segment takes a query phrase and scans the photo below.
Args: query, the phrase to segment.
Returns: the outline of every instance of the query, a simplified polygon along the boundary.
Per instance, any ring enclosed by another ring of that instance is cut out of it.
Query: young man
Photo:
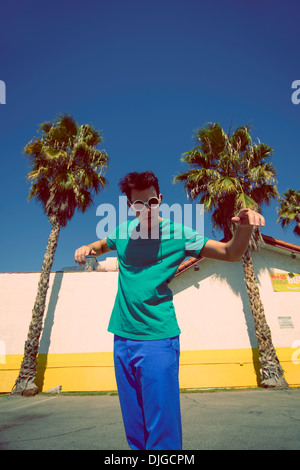
[[[199,257],[199,256],[232,262],[240,260],[247,248],[253,226],[265,225],[264,217],[248,208],[243,210],[231,220],[239,225],[235,235],[229,242],[224,243],[209,239],[189,228],[159,216],[159,206],[163,197],[159,189],[158,180],[152,172],[148,171],[143,173],[129,173],[120,182],[120,189],[128,197],[128,204],[136,214],[136,219],[122,224],[108,237],[77,249],[75,253],[75,261],[80,264],[85,264],[85,256],[91,255],[98,256],[116,249],[119,262],[119,273],[118,290],[108,329],[114,336],[114,362],[120,402],[127,440],[131,449],[142,450],[182,450],[182,436],[178,374],[180,349],[179,344],[179,329],[174,310],[172,293],[167,283],[173,278],[180,263],[188,256]]]

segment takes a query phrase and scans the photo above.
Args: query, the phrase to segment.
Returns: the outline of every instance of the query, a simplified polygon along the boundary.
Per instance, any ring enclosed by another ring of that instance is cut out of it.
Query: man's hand
[[[84,245],[76,250],[75,253],[75,262],[81,265],[85,264],[85,257],[88,256],[95,256],[96,254],[96,252],[90,247],[86,245]]]
[[[233,217],[231,220],[236,223],[241,227],[265,226],[265,220],[263,216],[257,212],[253,210],[249,209],[244,209],[239,212],[239,213],[237,217]]]
[[[74,258],[75,258],[75,262],[81,264],[79,265],[85,264],[85,257],[88,256],[100,256],[112,250],[107,246],[107,240],[106,238],[102,240],[98,240],[94,242],[89,245],[84,245],[76,250]]]

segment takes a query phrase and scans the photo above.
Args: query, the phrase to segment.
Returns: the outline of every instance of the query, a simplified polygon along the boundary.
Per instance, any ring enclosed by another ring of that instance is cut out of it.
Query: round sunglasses
[[[139,200],[137,200],[131,204],[130,208],[134,211],[136,212],[140,212],[145,209],[145,206],[147,206],[150,210],[153,209],[157,208],[160,204],[161,200],[156,197],[152,197],[146,202]]]

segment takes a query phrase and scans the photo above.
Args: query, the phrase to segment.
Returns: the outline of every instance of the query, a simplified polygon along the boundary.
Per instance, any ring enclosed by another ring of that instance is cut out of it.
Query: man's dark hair
[[[119,185],[121,192],[125,193],[127,197],[131,202],[131,190],[134,189],[141,190],[150,188],[152,186],[154,187],[157,193],[157,196],[159,196],[160,192],[158,180],[152,171],[148,170],[148,171],[140,173],[136,172],[129,173],[125,175],[125,177],[120,180]]]

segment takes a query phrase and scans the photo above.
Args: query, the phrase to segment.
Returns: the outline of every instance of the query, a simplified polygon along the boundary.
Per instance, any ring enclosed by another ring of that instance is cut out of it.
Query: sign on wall
[[[300,292],[300,274],[298,273],[269,273],[273,288],[274,292]]]
[[[287,316],[288,317],[279,316],[278,319],[279,325],[281,329],[292,328],[294,328],[294,324],[292,318],[293,317]]]

